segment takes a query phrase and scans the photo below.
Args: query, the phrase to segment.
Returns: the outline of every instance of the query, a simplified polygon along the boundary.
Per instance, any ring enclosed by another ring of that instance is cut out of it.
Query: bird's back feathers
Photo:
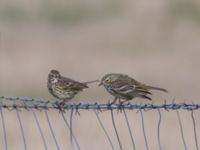
[[[149,100],[153,100],[147,95],[152,95],[151,90],[159,90],[165,92],[167,92],[168,91],[162,88],[151,86],[146,85],[132,78],[125,74],[112,73],[106,75],[102,78],[101,82],[107,90],[110,93],[114,96],[121,99],[130,100],[136,97],[144,98]]]

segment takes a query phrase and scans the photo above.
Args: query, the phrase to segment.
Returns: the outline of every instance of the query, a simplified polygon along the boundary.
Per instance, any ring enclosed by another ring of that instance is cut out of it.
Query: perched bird
[[[139,82],[125,74],[115,73],[109,73],[111,74],[107,74],[102,78],[100,83],[99,86],[103,85],[107,91],[115,97],[114,102],[113,100],[112,104],[116,102],[118,98],[120,103],[123,103],[119,100],[122,99],[124,100],[123,102],[127,101],[132,100],[132,99],[137,97],[146,99],[151,100],[153,100],[148,96],[153,94],[150,91],[152,90],[157,90],[165,92],[167,92],[167,90],[162,88],[151,86],[146,85]]]
[[[56,70],[51,70],[48,76],[48,81],[47,86],[49,91],[52,95],[60,100],[63,100],[60,102],[60,106],[64,106],[65,102],[66,102],[74,98],[75,95],[82,91],[84,90],[82,89],[88,88],[87,84],[99,81],[99,80],[92,81],[86,82],[81,83],[81,82],[76,81],[66,77],[61,76],[61,74]]]

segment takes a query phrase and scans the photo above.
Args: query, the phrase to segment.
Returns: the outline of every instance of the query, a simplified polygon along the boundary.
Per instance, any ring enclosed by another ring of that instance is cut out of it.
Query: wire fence
[[[200,104],[194,103],[177,103],[174,101],[170,103],[158,104],[150,103],[146,104],[128,103],[121,105],[122,104],[100,103],[66,103],[64,107],[61,109],[58,101],[47,100],[39,98],[18,97],[10,96],[0,96],[1,135],[0,141],[1,139],[0,149],[26,149],[24,150],[33,149],[55,149],[59,150],[63,149],[92,150],[104,149],[119,150],[139,150],[144,149],[148,150],[153,149],[163,150],[174,149],[183,149],[187,150],[194,149],[198,150],[199,148],[198,136],[199,136],[197,123],[200,123],[195,114],[199,113]],[[31,124],[31,131],[34,125],[36,129],[32,133],[27,129],[30,124],[30,117],[34,120]],[[12,118],[16,120],[11,124],[7,123],[10,121],[9,116],[12,111]],[[13,137],[19,141],[16,143],[11,141]],[[59,125],[57,119],[61,119],[63,121]],[[172,112],[171,116],[167,116]],[[10,132],[11,129],[15,132]],[[28,118],[26,115],[28,111]],[[66,134],[64,131],[67,129]],[[88,142],[85,140],[90,139]],[[17,130],[19,134],[16,134]],[[94,115],[92,118],[91,114]],[[36,139],[36,134],[38,138]]]

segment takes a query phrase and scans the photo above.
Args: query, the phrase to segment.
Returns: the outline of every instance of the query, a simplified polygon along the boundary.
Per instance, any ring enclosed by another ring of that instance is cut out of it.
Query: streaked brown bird
[[[49,91],[52,95],[60,100],[63,100],[60,102],[60,106],[64,106],[65,102],[66,102],[74,98],[75,95],[82,91],[86,88],[88,88],[87,84],[92,83],[100,81],[99,80],[84,82],[82,83],[71,79],[66,77],[61,76],[61,74],[56,70],[51,70],[48,76],[48,81],[47,86]]]
[[[157,90],[165,92],[167,92],[167,90],[162,88],[146,85],[137,81],[134,79],[125,74],[117,73],[109,73],[111,74],[107,74],[102,78],[100,83],[99,86],[103,85],[107,91],[115,97],[114,102],[113,100],[112,104],[116,103],[117,100],[119,100],[119,104],[120,103],[131,100],[136,97],[143,98],[149,100],[153,100],[148,96],[153,94],[150,91],[152,90]],[[120,99],[124,100],[125,101],[120,101]]]

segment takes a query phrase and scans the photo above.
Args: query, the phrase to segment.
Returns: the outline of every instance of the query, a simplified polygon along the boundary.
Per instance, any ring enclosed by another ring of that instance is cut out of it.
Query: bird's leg
[[[113,101],[112,100],[111,105],[115,103],[116,103],[116,102],[118,98],[116,96]]]
[[[122,105],[126,102],[128,101],[126,100],[122,100],[122,102],[120,98],[119,100],[119,104]]]
[[[64,108],[65,102],[67,100],[62,100],[64,101],[61,101],[58,105],[60,112],[65,112],[63,108]]]
[[[121,99],[119,99],[119,105],[124,105],[122,104],[126,101],[121,101]]]
[[[122,105],[123,101],[122,103],[121,99],[118,99],[119,103],[119,105]]]
[[[65,100],[63,100],[63,101],[59,103],[59,105],[62,109],[63,108],[65,104]]]
[[[119,100],[118,98],[119,104],[118,109],[120,113],[122,113],[123,107],[123,105],[124,101],[121,101],[120,97]]]

